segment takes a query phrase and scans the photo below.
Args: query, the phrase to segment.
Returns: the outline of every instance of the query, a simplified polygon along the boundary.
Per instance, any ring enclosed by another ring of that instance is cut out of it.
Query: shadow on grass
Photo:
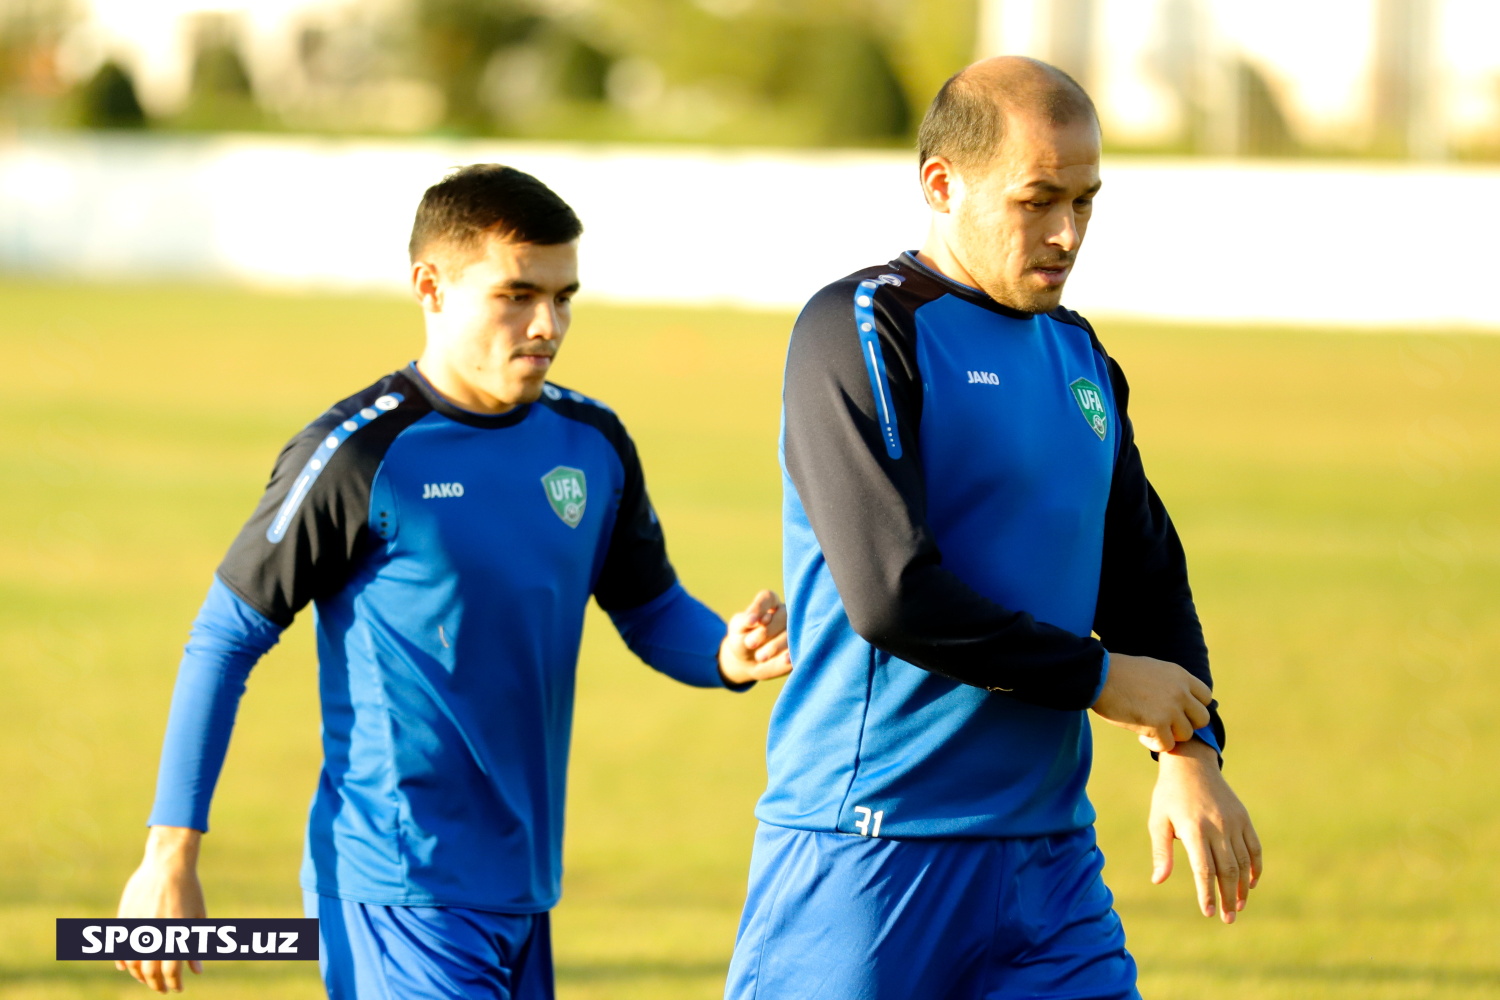
[[[717,977],[721,980],[727,973],[727,961],[671,961],[649,960],[636,962],[624,961],[570,962],[555,969],[557,981],[564,983],[624,982],[658,978],[682,980],[705,977]]]
[[[1385,984],[1406,983],[1469,987],[1489,986],[1500,988],[1500,968],[1489,969],[1342,963],[1316,964],[1312,963],[1218,964],[1177,964],[1157,960],[1145,966],[1146,973],[1157,972],[1208,974],[1218,979],[1284,981]]]
[[[54,961],[33,965],[0,967],[0,995],[5,986],[17,986],[25,984],[96,984],[112,982],[111,977],[117,977],[120,983],[130,983],[128,975],[114,968],[112,962],[89,962]],[[187,978],[189,983],[217,980],[259,984],[285,980],[317,979],[316,963],[307,963],[307,967],[291,963],[259,963],[266,967],[253,970],[242,967],[250,963],[235,963],[239,967],[209,965],[202,977],[190,973]]]
[[[1407,983],[1443,986],[1500,988],[1500,969],[1447,968],[1428,966],[1395,966],[1391,965],[1267,963],[1263,965],[1206,966],[1153,962],[1148,971],[1207,974],[1221,979],[1384,984]],[[651,979],[723,978],[727,965],[720,961],[572,962],[557,969],[557,980],[563,983],[628,982]],[[125,977],[106,963],[60,962],[23,967],[0,967],[0,986],[25,984],[98,983],[112,976]],[[265,983],[288,979],[307,979],[317,973],[286,963],[253,970],[228,967],[208,970],[207,978]]]

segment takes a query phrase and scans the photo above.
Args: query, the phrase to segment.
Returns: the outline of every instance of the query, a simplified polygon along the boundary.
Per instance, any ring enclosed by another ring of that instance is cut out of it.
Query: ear
[[[442,312],[442,292],[439,272],[436,264],[428,261],[418,261],[413,263],[411,271],[411,287],[414,296],[426,312]]]
[[[933,156],[923,163],[920,169],[920,179],[926,201],[933,212],[950,213],[952,200],[961,188],[962,182],[950,162],[942,156]]]

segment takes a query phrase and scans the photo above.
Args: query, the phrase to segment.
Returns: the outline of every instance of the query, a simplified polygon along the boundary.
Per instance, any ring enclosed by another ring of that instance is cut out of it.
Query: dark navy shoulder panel
[[[571,389],[549,382],[544,385],[542,397],[535,404],[543,407],[561,417],[581,423],[593,428],[610,443],[625,465],[634,458],[634,446],[618,416],[604,403]]]
[[[392,441],[432,408],[426,397],[406,371],[397,371],[334,405],[298,433],[281,451],[261,500],[217,570],[220,580],[269,620],[286,627],[308,602],[340,588],[367,541],[367,518],[371,483]]]
[[[576,391],[547,382],[537,404],[559,416],[591,427],[607,440],[620,460],[623,476],[615,521],[604,560],[594,587],[594,598],[605,611],[616,612],[639,607],[663,595],[678,579],[667,555],[663,529],[650,501],[636,447],[618,416],[607,406]]]
[[[872,429],[891,461],[899,461],[911,446],[921,416],[922,382],[917,356],[915,313],[921,307],[948,294],[947,290],[899,260],[864,268],[824,287],[809,300],[796,322],[789,354],[788,383],[799,374],[832,369],[862,371],[869,390],[867,411],[876,424]]]

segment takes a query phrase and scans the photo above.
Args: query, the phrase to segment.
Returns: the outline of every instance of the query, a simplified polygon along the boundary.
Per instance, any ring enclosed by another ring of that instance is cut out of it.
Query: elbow
[[[903,645],[903,638],[909,634],[911,626],[910,615],[900,600],[893,595],[862,595],[858,600],[845,600],[845,610],[851,627],[859,637],[872,645],[889,652],[894,652]]]

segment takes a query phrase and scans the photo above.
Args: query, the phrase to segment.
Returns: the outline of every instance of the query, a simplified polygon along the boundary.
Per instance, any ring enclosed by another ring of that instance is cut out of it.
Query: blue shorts
[[[1138,1000],[1135,963],[1125,948],[1123,930],[1101,876],[1103,861],[1091,828],[1038,838],[898,840],[786,829],[763,824],[758,828],[751,864],[749,891],[726,987],[726,1000]]]
[[[320,969],[331,1000],[553,1000],[553,971],[548,914],[504,914],[470,909],[366,904],[304,892],[305,915],[319,919]]]

